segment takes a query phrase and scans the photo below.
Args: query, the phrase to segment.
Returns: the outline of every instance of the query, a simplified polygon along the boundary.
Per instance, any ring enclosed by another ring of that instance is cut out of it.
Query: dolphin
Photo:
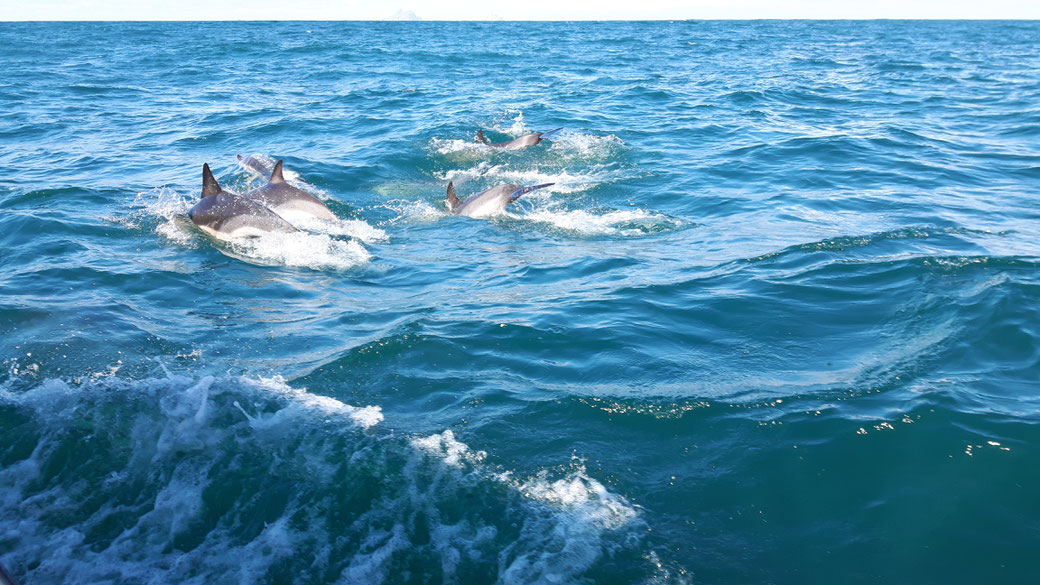
[[[252,155],[245,157],[241,155],[236,155],[240,166],[245,170],[263,179],[268,180],[271,178],[273,170],[272,159],[266,155]]]
[[[477,218],[490,216],[499,212],[526,193],[553,185],[555,183],[549,183],[532,186],[523,186],[512,184],[500,185],[461,200],[457,195],[452,182],[449,182],[447,189],[447,203],[450,211],[454,214]]]
[[[297,231],[291,224],[265,206],[250,199],[222,189],[214,177],[207,163],[203,168],[202,198],[188,213],[191,220],[202,230],[218,239],[226,240],[239,237],[250,237],[273,233],[291,233]]]
[[[563,130],[563,127],[546,132],[528,134],[507,142],[492,144],[485,138],[481,129],[478,129],[475,141],[492,147],[507,150],[517,150],[530,146],[539,144],[542,140],[551,137],[549,136]]]
[[[297,188],[285,181],[282,170],[283,161],[279,159],[273,168],[269,182],[265,185],[246,193],[247,197],[269,208],[283,217],[312,218],[330,221],[338,221],[337,217],[319,200],[305,191]]]

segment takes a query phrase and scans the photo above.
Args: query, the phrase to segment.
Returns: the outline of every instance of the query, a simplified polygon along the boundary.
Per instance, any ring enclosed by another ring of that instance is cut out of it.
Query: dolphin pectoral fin
[[[204,198],[218,194],[221,192],[221,188],[212,173],[207,163],[204,163],[203,170],[203,182],[201,198]]]
[[[455,191],[453,184],[453,182],[449,182],[447,189],[447,194],[446,198],[448,206],[450,211],[454,212],[458,206],[460,202],[460,200]]]
[[[551,186],[556,183],[547,183],[538,185],[522,187],[514,191],[510,196],[509,201],[510,203],[515,201],[525,194],[533,191]]]
[[[542,139],[551,139],[553,135],[565,129],[561,127],[549,131],[540,133],[539,136]]]
[[[482,129],[478,129],[475,139],[476,143],[487,144],[488,142],[487,140],[484,136]]]
[[[278,160],[273,169],[269,184],[285,183],[282,170],[283,160]]]

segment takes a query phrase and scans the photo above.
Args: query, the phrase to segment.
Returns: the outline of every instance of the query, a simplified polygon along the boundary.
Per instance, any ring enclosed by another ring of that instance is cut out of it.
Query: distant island
[[[385,19],[389,21],[422,21],[423,19],[410,10],[405,10],[401,9],[403,10],[399,10],[392,15]]]

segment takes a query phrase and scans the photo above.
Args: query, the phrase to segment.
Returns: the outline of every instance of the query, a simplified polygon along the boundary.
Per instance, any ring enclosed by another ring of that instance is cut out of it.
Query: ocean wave
[[[1,428],[6,436],[22,437],[2,447],[5,464],[0,470],[0,531],[9,545],[6,563],[27,581],[45,580],[76,584],[116,580],[197,583],[268,580],[292,573],[295,582],[325,582],[330,575],[344,582],[387,583],[416,562],[451,582],[553,583],[574,581],[624,550],[640,558],[639,536],[643,531],[639,509],[592,478],[578,460],[562,473],[545,471],[525,478],[486,465],[486,453],[473,450],[450,431],[403,440],[379,431],[384,416],[378,406],[353,407],[335,398],[296,388],[280,378],[194,377],[166,373],[167,377],[129,380],[106,376],[77,385],[53,379],[16,389],[10,380],[0,387]]]

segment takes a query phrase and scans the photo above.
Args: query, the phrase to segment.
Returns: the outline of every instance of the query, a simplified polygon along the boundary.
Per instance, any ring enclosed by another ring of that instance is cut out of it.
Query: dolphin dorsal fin
[[[282,170],[283,160],[278,160],[273,169],[271,177],[269,183],[272,184],[284,183],[285,181]]]
[[[460,202],[460,200],[455,191],[453,184],[453,182],[449,182],[447,189],[447,197],[446,197],[449,209],[453,211],[456,209]]]
[[[487,143],[487,139],[485,138],[483,134],[482,129],[478,129],[475,139],[475,141],[482,144],[486,144]]]
[[[209,168],[208,163],[204,163],[203,172],[203,181],[201,197],[204,198],[219,194],[222,190],[220,186]]]

